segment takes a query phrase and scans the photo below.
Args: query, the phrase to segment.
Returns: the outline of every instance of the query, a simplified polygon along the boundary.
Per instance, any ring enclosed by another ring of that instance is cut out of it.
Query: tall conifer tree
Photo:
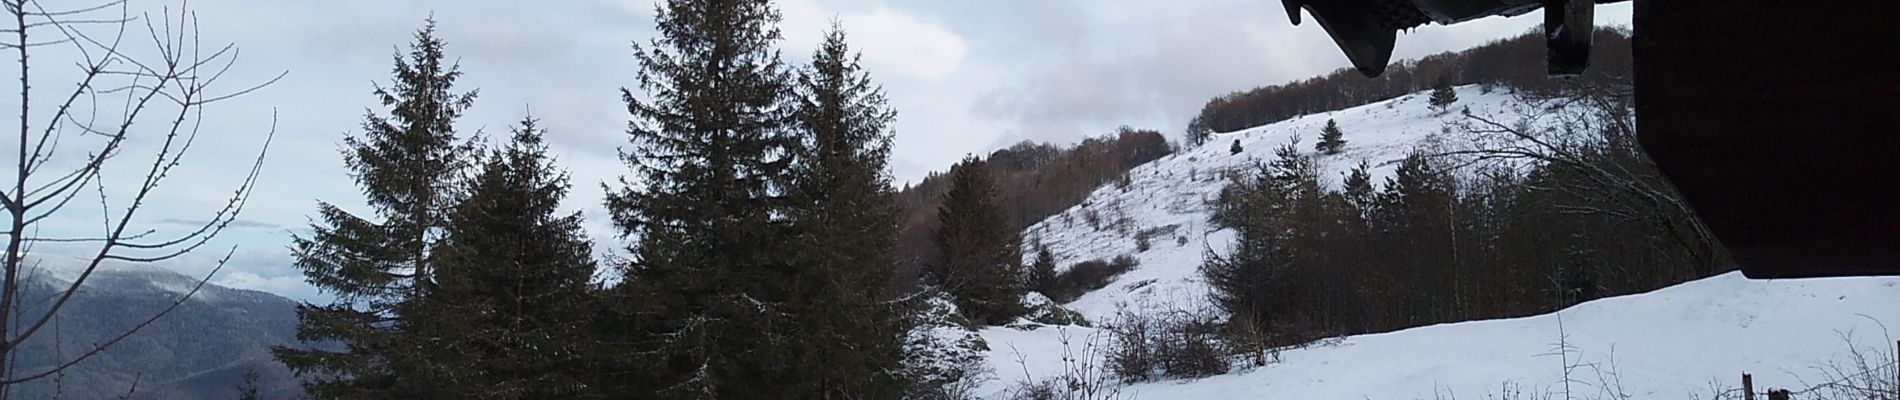
[[[307,281],[335,299],[328,304],[300,304],[298,339],[320,347],[278,347],[272,353],[294,371],[306,377],[306,388],[314,397],[363,399],[428,397],[433,383],[403,378],[421,362],[413,356],[427,345],[404,339],[414,328],[407,322],[414,299],[427,295],[433,285],[434,257],[458,183],[457,176],[466,169],[472,145],[456,137],[453,123],[474,100],[475,92],[457,93],[453,84],[462,75],[455,64],[445,64],[444,42],[435,36],[433,20],[417,33],[406,54],[395,55],[394,86],[376,88],[374,92],[388,115],[366,112],[362,136],[345,138],[345,162],[379,221],[359,216],[327,202],[319,202],[319,217],[310,236],[294,238],[292,250]],[[328,344],[342,347],[334,352]]]
[[[1056,297],[1056,280],[1058,275],[1056,271],[1056,262],[1050,249],[1038,241],[1035,247],[1036,256],[1029,268],[1029,287],[1053,299]]]
[[[931,267],[932,282],[952,293],[960,310],[973,321],[993,325],[1006,324],[1025,311],[1020,299],[1023,293],[1020,240],[1020,233],[1008,225],[1007,213],[997,202],[997,191],[987,163],[971,155],[955,166],[951,170],[951,186],[939,211],[940,226],[935,233],[935,240],[941,250],[939,259]]]
[[[1421,150],[1415,150],[1399,163],[1379,195],[1376,218],[1387,234],[1401,239],[1389,251],[1400,256],[1404,263],[1398,270],[1405,281],[1441,288],[1449,288],[1450,274],[1433,271],[1456,268],[1454,257],[1456,232],[1452,220],[1456,196],[1452,178],[1435,165]],[[1413,309],[1405,310],[1405,315],[1415,321],[1428,321],[1447,316],[1447,309],[1439,305],[1448,303],[1449,296],[1440,291],[1405,292],[1415,298],[1403,304]]]
[[[1361,218],[1365,217],[1376,204],[1376,191],[1369,172],[1370,166],[1367,161],[1362,160],[1359,164],[1351,169],[1343,181],[1342,193],[1350,204],[1361,212]]]
[[[575,398],[593,392],[582,380],[588,370],[583,353],[590,350],[582,321],[589,319],[589,284],[595,269],[580,212],[562,214],[557,210],[568,189],[567,176],[554,168],[543,141],[544,133],[531,118],[522,121],[505,147],[491,151],[452,214],[445,239],[436,252],[436,286],[411,316],[420,336],[431,344],[425,349],[430,369],[423,374],[448,397],[514,399]]]
[[[881,89],[873,83],[847,45],[845,33],[835,22],[814,54],[810,66],[800,71],[795,90],[796,158],[787,174],[791,203],[788,215],[794,234],[796,269],[794,279],[783,283],[796,292],[787,311],[798,322],[787,350],[792,359],[783,365],[791,374],[805,374],[797,391],[825,398],[895,398],[904,387],[893,373],[902,359],[901,341],[904,333],[887,293],[897,261],[898,208],[885,170],[891,146],[890,126],[895,117]]]
[[[641,356],[624,360],[628,370],[639,370],[624,398],[764,398],[796,392],[801,376],[774,362],[780,355],[771,353],[792,345],[785,330],[793,324],[787,305],[797,270],[791,266],[783,176],[791,157],[787,102],[790,80],[775,50],[779,14],[767,0],[669,0],[660,5],[656,18],[660,37],[635,48],[639,93],[623,88],[623,98],[632,117],[628,132],[633,146],[621,155],[636,177],[622,180],[623,188],[610,189],[606,204],[621,235],[631,240],[628,261],[621,265],[624,279],[611,296],[621,318],[611,330],[632,336],[621,353]]]

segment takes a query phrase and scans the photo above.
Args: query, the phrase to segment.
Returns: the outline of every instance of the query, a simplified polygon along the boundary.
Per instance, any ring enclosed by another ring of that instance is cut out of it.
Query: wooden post
[[[1752,382],[1752,375],[1745,373],[1742,376],[1742,384],[1744,392],[1744,400],[1754,400],[1754,394]]]

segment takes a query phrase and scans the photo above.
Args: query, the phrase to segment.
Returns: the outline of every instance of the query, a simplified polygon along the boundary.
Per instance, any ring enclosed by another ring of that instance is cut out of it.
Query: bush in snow
[[[1449,75],[1441,75],[1434,85],[1429,101],[1431,107],[1442,112],[1447,109],[1450,105],[1458,101],[1455,90],[1453,88],[1453,83]]]
[[[1046,295],[1057,302],[1065,303],[1074,299],[1087,292],[1105,287],[1112,278],[1133,269],[1139,262],[1132,257],[1123,255],[1110,260],[1093,260],[1079,263],[1062,272],[1057,276],[1054,284]]]
[[[1044,380],[1029,382],[1019,382],[1015,387],[1011,388],[1010,400],[1056,400],[1058,395],[1056,381],[1052,379],[1046,379]]]
[[[1073,325],[1086,327],[1091,326],[1090,322],[1080,313],[1063,307],[1041,293],[1030,292],[1024,295],[1022,302],[1029,310],[1025,318],[1033,322],[1049,325]]]
[[[1136,233],[1136,244],[1139,252],[1145,252],[1152,248],[1152,239],[1156,237],[1163,237],[1171,235],[1180,227],[1179,223],[1151,228],[1144,229]],[[1180,241],[1185,242],[1185,238],[1179,238]]]
[[[1116,319],[1104,327],[1109,336],[1111,346],[1107,359],[1109,369],[1124,381],[1133,382],[1164,378],[1195,378],[1222,374],[1228,372],[1227,349],[1221,338],[1221,323],[1210,314],[1177,310],[1160,314],[1140,314],[1123,310],[1117,314]]]
[[[905,358],[898,373],[912,385],[906,389],[905,399],[958,400],[974,398],[977,386],[991,378],[993,372],[985,362],[988,345],[980,336],[965,327],[971,323],[963,317],[947,293],[928,287],[925,292],[931,294],[917,298],[907,321],[912,328],[907,332],[904,343]]]

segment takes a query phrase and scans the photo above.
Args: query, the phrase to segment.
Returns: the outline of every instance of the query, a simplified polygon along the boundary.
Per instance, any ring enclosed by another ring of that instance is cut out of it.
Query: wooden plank
[[[1744,373],[1742,377],[1743,394],[1745,400],[1754,400],[1754,392],[1752,380],[1752,375]]]

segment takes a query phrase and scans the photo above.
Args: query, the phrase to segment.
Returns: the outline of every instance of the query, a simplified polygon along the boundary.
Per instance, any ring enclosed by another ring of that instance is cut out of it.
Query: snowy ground
[[[1437,393],[1475,399],[1497,394],[1508,383],[1529,392],[1560,392],[1565,362],[1589,365],[1573,370],[1573,393],[1596,397],[1600,382],[1620,383],[1620,392],[1636,399],[1710,398],[1710,386],[1734,387],[1742,372],[1753,373],[1759,386],[1800,387],[1822,379],[1816,365],[1842,356],[1849,348],[1840,336],[1849,331],[1864,346],[1891,352],[1892,341],[1876,321],[1900,324],[1900,277],[1752,282],[1732,273],[1649,293],[1590,301],[1550,315],[1430,326],[1388,333],[1349,337],[1329,345],[1286,351],[1279,363],[1200,380],[1147,383],[1124,388],[1122,393],[1143,399],[1306,398],[1432,399]],[[1086,203],[1032,226],[1025,233],[1025,250],[1038,241],[1051,248],[1060,266],[1125,254],[1136,256],[1141,265],[1102,288],[1065,305],[1094,321],[1107,321],[1119,310],[1142,311],[1207,309],[1207,289],[1196,272],[1207,250],[1227,251],[1232,234],[1208,229],[1206,204],[1225,182],[1220,171],[1270,159],[1274,148],[1298,137],[1300,149],[1307,153],[1328,119],[1336,120],[1348,140],[1343,154],[1320,157],[1323,174],[1335,181],[1362,159],[1370,164],[1376,183],[1390,175],[1396,161],[1420,144],[1462,139],[1446,133],[1445,124],[1463,118],[1456,112],[1440,112],[1427,107],[1427,92],[1398,99],[1217,135],[1207,144],[1133,169],[1127,188],[1108,185],[1092,194]],[[1061,374],[1068,358],[1091,359],[1088,344],[1107,345],[1094,328],[1050,327],[1028,331],[997,327],[979,332],[991,348],[988,361],[996,376],[978,390],[988,397],[1003,398],[1012,384]],[[1510,121],[1519,111],[1510,95],[1460,87],[1454,107]],[[1136,251],[1135,233],[1147,230],[1170,233],[1155,235],[1149,251]],[[1560,318],[1572,350],[1556,355]],[[1085,221],[1090,211],[1104,221],[1098,230]],[[1238,139],[1244,151],[1230,155],[1229,146]]]
[[[1893,340],[1880,323],[1900,323],[1900,278],[1852,278],[1768,281],[1748,280],[1736,272],[1646,293],[1592,301],[1552,314],[1522,318],[1445,324],[1381,334],[1354,336],[1335,344],[1284,352],[1282,362],[1250,371],[1191,381],[1141,384],[1123,390],[1142,399],[1202,399],[1256,397],[1264,392],[1287,398],[1338,399],[1431,399],[1438,392],[1469,399],[1498,394],[1502,385],[1513,384],[1535,393],[1561,392],[1565,359],[1556,354],[1560,321],[1571,348],[1569,363],[1595,365],[1572,370],[1572,392],[1580,398],[1619,398],[1602,394],[1600,383],[1620,384],[1620,392],[1632,399],[1707,399],[1713,397],[1711,387],[1734,388],[1744,372],[1753,374],[1757,387],[1807,387],[1824,381],[1819,366],[1846,356],[1849,346],[1842,335],[1852,336],[1856,346],[1881,354],[1893,352]]]
[[[1713,398],[1713,388],[1738,388],[1741,373],[1753,373],[1757,387],[1804,388],[1824,382],[1823,365],[1845,359],[1851,345],[1873,353],[1890,353],[1895,339],[1883,324],[1900,325],[1900,278],[1842,278],[1768,281],[1746,279],[1736,272],[1646,293],[1601,299],[1540,316],[1436,325],[1387,333],[1353,336],[1333,343],[1285,351],[1277,363],[1205,379],[1146,383],[1121,388],[1123,395],[1141,399],[1301,398],[1316,399],[1432,399],[1438,395],[1469,399],[1495,398],[1507,384],[1528,393],[1562,393],[1563,365],[1572,365],[1572,392],[1578,398],[1678,399]],[[997,377],[981,392],[1002,399],[1013,382],[1054,376],[1064,370],[1063,350],[1081,360],[1095,329],[1064,327],[1025,331],[993,327],[980,332],[992,349],[990,362]],[[1571,349],[1561,355],[1556,351],[1561,337]]]

